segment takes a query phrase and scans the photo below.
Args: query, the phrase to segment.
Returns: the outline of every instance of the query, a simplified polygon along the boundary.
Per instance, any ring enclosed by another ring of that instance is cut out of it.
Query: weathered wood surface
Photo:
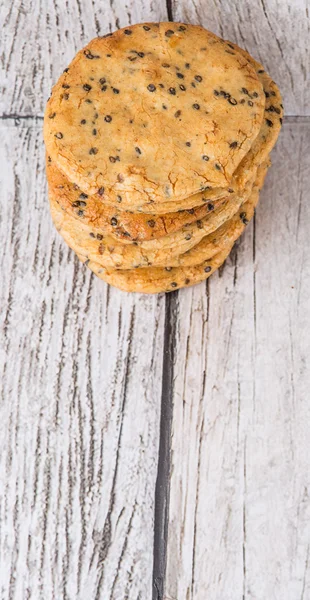
[[[309,401],[310,375],[308,365],[310,350],[310,209],[309,200],[310,178],[310,121],[285,123],[273,157],[273,165],[268,175],[254,223],[250,225],[221,272],[210,279],[208,284],[197,286],[178,294],[178,321],[174,352],[173,389],[173,412],[166,582],[166,600],[251,600],[305,600],[310,598],[309,546],[310,542],[310,469],[309,465],[310,405]]]
[[[262,62],[282,88],[286,115],[310,115],[309,52],[310,21],[308,0],[261,0],[257,2],[233,0],[229,3],[225,0],[168,0],[168,12],[164,0],[141,2],[130,0],[124,5],[121,1],[102,1],[82,0],[60,3],[55,0],[13,0],[4,2],[0,11],[1,33],[3,52],[1,57],[2,67],[2,76],[0,100],[0,114],[42,115],[52,85],[77,51],[91,38],[133,22],[167,20],[168,15],[175,20],[202,24],[207,28],[243,46]]]
[[[238,44],[249,51],[256,59],[260,61],[278,84],[283,95],[285,114],[290,115],[310,115],[310,86],[309,73],[310,57],[309,48],[310,26],[310,6],[308,0],[260,0],[254,1],[248,0],[169,0],[169,12],[171,19],[200,24],[217,34]]]
[[[0,600],[150,600],[153,591],[154,600],[310,600],[309,549],[309,427],[308,388],[310,262],[309,257],[309,120],[298,119],[285,124],[253,228],[251,224],[219,276],[193,289],[154,298],[127,295],[105,286],[80,265],[54,232],[47,210],[41,129],[44,106],[53,83],[75,53],[88,39],[129,23],[172,19],[199,23],[245,47],[267,67],[282,89],[286,114],[309,115],[309,0],[265,0],[260,2],[171,0],[156,2],[80,0],[73,2],[14,0],[0,4],[1,39],[0,150],[1,207],[0,218],[1,274],[0,292],[2,337],[0,343]]]
[[[151,597],[152,582],[154,494],[157,466],[165,298],[124,294],[101,283],[76,260],[54,230],[49,215],[46,193],[41,127],[23,125],[15,126],[13,122],[0,129],[3,145],[1,151],[1,286],[0,299],[3,333],[0,358],[1,403],[0,408],[0,598],[17,600],[88,599],[146,599]]]
[[[42,115],[52,87],[63,70],[73,58],[76,52],[92,38],[109,32],[134,22],[168,20],[165,0],[155,0],[157,2],[128,0],[124,3],[118,0],[72,0],[68,1],[46,0],[6,0],[0,7],[1,39],[2,52],[1,59],[2,75],[0,101],[0,114]]]

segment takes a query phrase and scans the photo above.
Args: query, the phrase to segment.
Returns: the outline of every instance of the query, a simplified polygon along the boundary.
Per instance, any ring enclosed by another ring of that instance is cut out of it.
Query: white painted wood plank
[[[307,365],[310,353],[310,244],[309,240],[310,222],[310,121],[286,122],[273,155],[273,161],[256,215],[255,227],[251,224],[221,272],[210,279],[209,283],[179,293],[178,322],[175,351],[171,471],[165,600],[251,600],[305,600],[310,598],[309,548],[310,538],[310,471],[309,464],[310,408],[309,399],[310,377]]]
[[[89,598],[93,600],[150,599],[152,586],[154,497],[157,463],[163,344],[164,296],[151,297],[125,294],[105,285],[80,264],[58,236],[51,223],[46,195],[41,125],[17,125],[7,123],[1,126],[1,168],[0,257],[2,274],[0,296],[2,336],[0,346],[0,594],[1,600],[72,600]]]
[[[105,1],[83,0],[13,0],[2,3],[0,7],[1,39],[1,52],[2,58],[0,86],[0,114],[38,115],[43,113],[46,101],[50,94],[51,88],[77,51],[91,39],[132,23],[148,21],[167,20],[166,4],[164,0],[153,1],[149,0],[139,2],[128,0],[124,3],[116,0]]]
[[[309,69],[310,60],[309,47],[310,25],[310,9],[309,0],[261,0],[255,1],[245,0],[171,0],[171,15],[175,21],[181,21],[200,24],[224,38],[237,43],[246,49],[257,59],[262,63],[280,87],[283,96],[285,115],[310,115],[310,92]]]

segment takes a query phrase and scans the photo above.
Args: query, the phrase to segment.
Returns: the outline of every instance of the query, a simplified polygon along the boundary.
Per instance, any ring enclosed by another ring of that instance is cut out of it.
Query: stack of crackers
[[[262,66],[245,51],[198,26],[178,23],[148,23],[131,26],[93,40],[79,52],[54,87],[46,108],[44,129],[51,214],[57,229],[65,241],[99,278],[124,290],[150,293],[173,290],[192,285],[206,279],[222,264],[253,215],[270,162],[269,154],[280,132],[283,110],[279,90]]]

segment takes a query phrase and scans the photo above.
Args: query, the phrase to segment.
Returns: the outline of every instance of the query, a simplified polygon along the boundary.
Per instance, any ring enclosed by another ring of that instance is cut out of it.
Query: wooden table
[[[0,349],[1,385],[0,432],[0,600],[243,600],[310,600],[309,546],[310,542],[310,375],[310,116],[309,55],[309,1],[305,0],[226,1],[222,0],[140,0],[3,0],[1,11],[1,172],[1,311],[2,341]],[[48,213],[41,124],[44,108],[51,86],[79,48],[91,38],[132,22],[169,19],[201,24],[249,49],[269,70],[283,91],[286,115],[257,214],[222,269],[207,282],[190,289],[159,296],[128,295],[106,286],[81,265],[55,232]]]

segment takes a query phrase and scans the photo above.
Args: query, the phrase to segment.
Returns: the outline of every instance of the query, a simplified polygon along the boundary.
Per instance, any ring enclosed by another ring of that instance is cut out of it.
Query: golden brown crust
[[[146,266],[157,265],[169,265],[172,258],[189,250],[193,247],[205,236],[213,232],[234,215],[251,194],[252,182],[247,184],[245,192],[228,200],[204,218],[194,223],[183,227],[175,232],[160,238],[146,241],[124,244],[108,236],[104,236],[99,230],[67,214],[59,205],[51,191],[50,194],[50,205],[52,217],[57,229],[67,243],[76,253],[84,255],[88,259],[95,261],[99,258],[102,265],[111,268],[129,269]]]
[[[142,269],[135,272],[109,269],[105,269],[98,264],[92,261],[87,261],[87,265],[96,275],[107,283],[127,292],[152,293],[169,292],[181,288],[191,286],[209,278],[223,263],[229,255],[232,245],[217,254],[207,261],[205,261],[200,265],[185,267],[176,267],[168,271],[164,269],[153,269],[152,276],[148,277],[143,276]],[[85,257],[78,255],[78,258],[85,263]]]
[[[123,211],[99,201],[96,196],[89,196],[83,192],[75,185],[68,181],[66,177],[58,170],[54,163],[47,161],[46,169],[49,188],[51,194],[68,214],[94,227],[104,235],[108,235],[125,243],[137,241],[149,240],[162,237],[178,230],[184,226],[203,218],[224,203],[227,197],[232,198],[231,193],[211,201],[203,198],[203,205],[176,212],[159,215],[155,215],[144,213],[135,213],[127,211]]]
[[[77,55],[54,88],[46,110],[44,132],[48,152],[59,168],[87,194],[93,194],[104,186],[106,197],[117,206],[117,195],[122,194],[125,204],[134,206],[143,205],[150,201],[157,203],[182,200],[210,185],[217,188],[228,187],[234,172],[258,135],[263,116],[265,100],[261,85],[252,66],[240,53],[229,48],[225,42],[198,26],[168,23],[144,25],[140,24],[117,31],[111,37],[95,39]]]

